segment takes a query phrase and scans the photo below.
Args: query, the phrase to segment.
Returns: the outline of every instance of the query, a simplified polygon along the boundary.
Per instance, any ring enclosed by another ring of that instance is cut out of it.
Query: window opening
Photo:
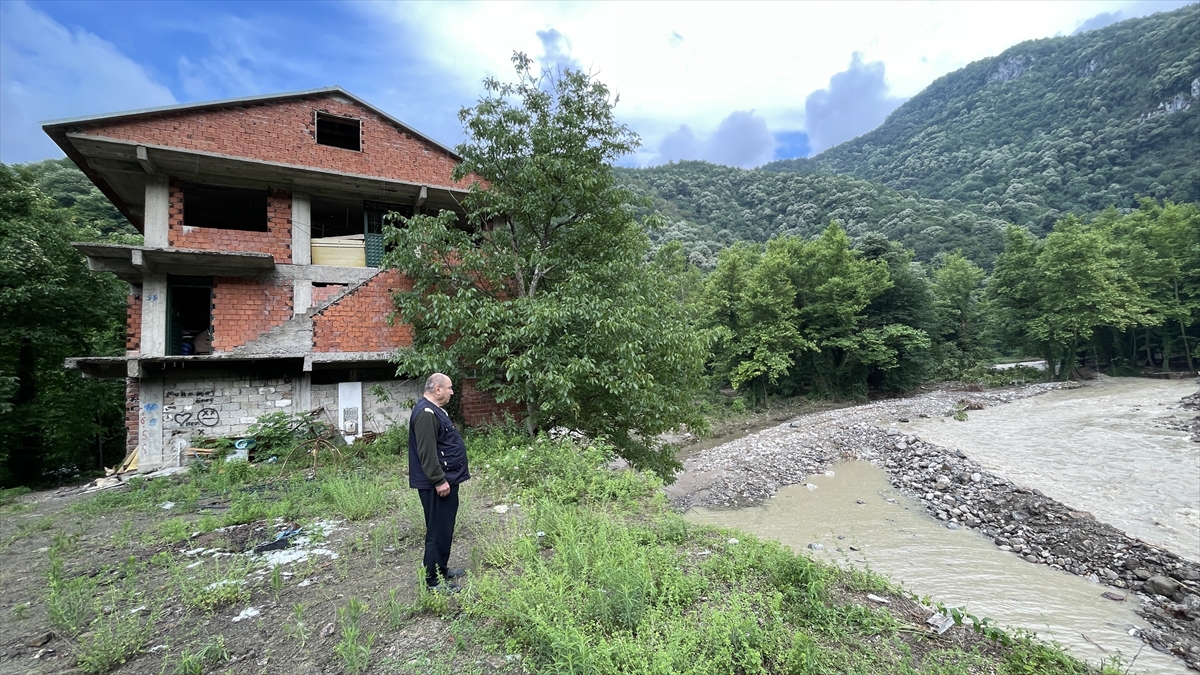
[[[335,116],[318,112],[316,116],[316,140],[318,144],[341,148],[356,151],[361,151],[360,120]]]
[[[194,184],[183,184],[184,199],[183,216],[185,226],[267,232],[268,228],[267,207],[267,194],[265,190],[220,187]]]
[[[359,201],[340,200],[314,197],[311,201],[311,237],[316,238],[334,237],[349,235],[360,235],[364,233],[364,220],[363,203]]]
[[[199,355],[212,353],[212,298],[213,286],[212,277],[176,276],[171,274],[168,278],[167,309],[168,318],[167,333],[167,343],[168,355]]]

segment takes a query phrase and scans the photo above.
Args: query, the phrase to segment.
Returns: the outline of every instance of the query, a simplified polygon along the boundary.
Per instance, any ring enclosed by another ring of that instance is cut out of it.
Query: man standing
[[[443,409],[454,393],[451,378],[437,372],[428,378],[425,384],[423,397],[415,404],[410,417],[409,432],[409,486],[418,490],[424,513],[426,526],[424,561],[427,587],[440,587],[451,592],[459,588],[449,580],[465,575],[465,569],[448,567],[459,500],[458,495],[459,484],[470,478],[465,445],[457,429]]]

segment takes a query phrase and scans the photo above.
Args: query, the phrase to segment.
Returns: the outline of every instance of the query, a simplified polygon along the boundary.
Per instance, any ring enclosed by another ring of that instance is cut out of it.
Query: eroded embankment
[[[1139,634],[1151,646],[1182,658],[1192,669],[1200,670],[1200,566],[1162,548],[1141,541],[1091,516],[985,470],[963,453],[925,441],[900,429],[908,419],[949,415],[962,408],[990,407],[1041,394],[1061,385],[1042,384],[1010,389],[981,392],[940,390],[907,399],[886,401],[814,414],[693,455],[684,461],[685,471],[669,490],[674,503],[682,509],[693,505],[735,507],[759,504],[783,485],[803,483],[806,476],[825,470],[840,459],[864,459],[887,471],[894,486],[922,501],[930,515],[952,528],[972,528],[1001,548],[1035,564],[1049,565],[1112,586],[1113,597],[1142,601],[1138,611],[1149,623]],[[1181,403],[1194,406],[1199,396],[1192,396]]]

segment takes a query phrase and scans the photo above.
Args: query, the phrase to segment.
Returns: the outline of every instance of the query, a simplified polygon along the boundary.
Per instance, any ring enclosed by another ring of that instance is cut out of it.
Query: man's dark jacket
[[[409,431],[409,483],[411,488],[422,489],[431,489],[445,480],[452,485],[460,484],[470,478],[465,445],[457,429],[446,413],[437,405],[422,396],[415,405],[410,416]],[[436,457],[423,457],[418,448],[417,431],[418,424],[428,429],[431,419],[436,422]]]

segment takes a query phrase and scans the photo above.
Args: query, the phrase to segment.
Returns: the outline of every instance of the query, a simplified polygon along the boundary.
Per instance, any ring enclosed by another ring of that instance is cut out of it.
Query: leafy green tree
[[[934,272],[933,291],[937,320],[939,375],[951,379],[979,363],[989,355],[986,339],[984,313],[980,301],[982,285],[987,273],[957,252],[944,257]]]
[[[800,309],[795,305],[797,289],[789,276],[795,263],[796,248],[803,245],[793,237],[772,239],[766,246],[766,251],[747,275],[739,299],[737,324],[741,329],[733,342],[731,355],[736,361],[727,374],[732,387],[739,389],[750,382],[759,385],[750,389],[752,402],[765,401],[767,394],[767,384],[774,385],[787,374],[794,363],[797,353],[815,348],[815,344],[801,335],[798,318]]]
[[[1049,373],[1053,376],[1056,360],[1051,345],[1043,340],[1030,327],[1040,312],[1041,286],[1038,276],[1037,263],[1042,244],[1028,230],[1015,226],[1007,228],[1005,250],[995,261],[994,268],[985,288],[985,298],[990,317],[991,331],[1004,344],[1024,354],[1038,354],[1044,358],[1049,368]]]
[[[53,200],[59,211],[68,217],[75,226],[94,230],[107,240],[125,241],[124,237],[134,238],[140,245],[140,235],[113,204],[74,164],[69,158],[60,158],[23,165],[23,170],[29,174],[38,190]],[[115,240],[112,235],[120,235]]]
[[[1095,329],[1102,326],[1112,326],[1120,330],[1138,321],[1142,312],[1140,288],[1121,271],[1118,262],[1109,256],[1110,243],[1102,232],[1089,228],[1071,215],[1057,224],[1044,243],[1035,267],[1041,287],[1038,312],[1029,323],[1029,328],[1035,339],[1051,346],[1060,356],[1059,376],[1065,378],[1075,369],[1080,344],[1090,339]]]
[[[652,216],[639,223],[633,216],[633,195],[615,185],[611,163],[636,148],[638,138],[612,115],[616,103],[605,86],[587,74],[570,70],[536,77],[531,59],[518,53],[513,60],[517,76],[515,84],[485,79],[486,95],[459,115],[471,139],[457,148],[463,160],[456,170],[456,179],[478,178],[464,202],[470,227],[460,227],[452,213],[414,217],[387,231],[391,249],[386,262],[411,278],[414,289],[396,296],[397,315],[414,326],[413,346],[399,350],[394,359],[402,373],[425,373],[435,370],[477,374],[479,386],[502,400],[522,405],[526,427],[531,432],[561,426],[609,439],[634,466],[652,469],[668,480],[679,465],[671,448],[657,440],[661,433],[684,426],[704,428],[693,402],[701,389],[708,337],[691,326],[686,309],[659,266],[648,262],[649,242],[643,228],[656,225]]]
[[[927,282],[910,268],[910,254],[881,239],[883,247],[873,259],[852,248],[844,230],[834,222],[814,241],[788,235],[770,240],[761,253],[751,245],[739,244],[723,252],[705,290],[708,324],[721,336],[714,351],[713,372],[758,402],[773,392],[789,395],[800,393],[864,395],[869,385],[902,389],[920,380],[925,368],[921,358],[931,344],[923,325],[933,323]],[[903,285],[899,290],[890,277],[889,259],[893,261]]]
[[[1170,355],[1181,350],[1189,370],[1196,370],[1192,352],[1196,349],[1196,340],[1188,333],[1200,319],[1200,207],[1194,204],[1176,204],[1168,202],[1160,206],[1154,199],[1145,198],[1137,210],[1123,216],[1110,209],[1097,218],[1094,226],[1111,238],[1114,254],[1124,272],[1137,286],[1141,294],[1140,301],[1144,309],[1133,332],[1134,338],[1128,341],[1129,358],[1142,351],[1147,364],[1152,363],[1152,348],[1156,343],[1162,348],[1164,369],[1170,369]],[[1140,351],[1137,338],[1141,334]]]
[[[65,357],[119,354],[123,346],[126,284],[108,275],[89,273],[83,256],[69,245],[72,240],[100,239],[99,231],[78,225],[71,209],[61,208],[39,190],[35,173],[22,167],[14,168],[0,164],[0,455],[4,459],[2,481],[9,484],[39,485],[53,474],[68,475],[123,456],[123,389],[120,382],[88,380],[62,366]]]
[[[896,351],[896,357],[871,366],[867,376],[868,385],[873,389],[892,391],[910,391],[926,380],[933,366],[932,343],[938,333],[933,291],[924,266],[913,262],[913,252],[898,243],[888,241],[876,232],[863,237],[856,246],[866,260],[883,260],[887,265],[891,286],[872,299],[866,310],[866,327],[870,329],[883,329],[889,332]],[[901,326],[912,329],[912,333],[902,330]]]

